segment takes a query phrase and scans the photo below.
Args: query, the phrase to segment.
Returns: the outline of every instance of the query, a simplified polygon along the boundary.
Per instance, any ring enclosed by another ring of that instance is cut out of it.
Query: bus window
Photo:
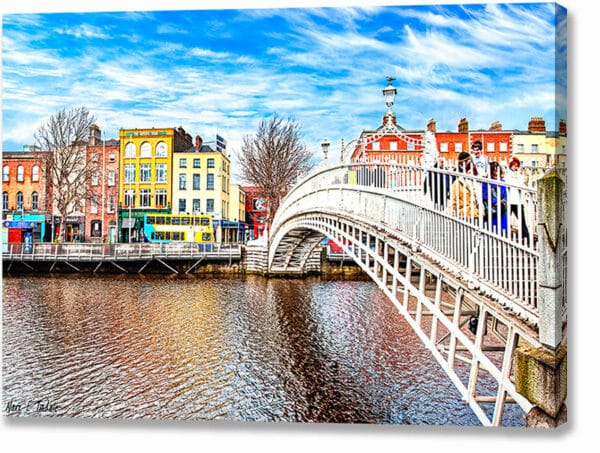
[[[171,222],[172,225],[179,225],[181,220],[180,217],[172,217]]]
[[[202,241],[205,242],[211,242],[212,240],[212,234],[210,233],[202,233]]]
[[[165,217],[161,216],[158,216],[156,219],[156,224],[160,225],[164,225],[165,223]]]
[[[199,220],[201,220],[201,225],[204,226],[209,226],[210,224],[210,219],[207,217],[203,217]]]
[[[181,218],[181,224],[184,225],[190,225],[191,223],[191,218],[186,216]]]
[[[156,220],[154,216],[147,216],[146,221],[147,224],[155,224],[156,222]]]

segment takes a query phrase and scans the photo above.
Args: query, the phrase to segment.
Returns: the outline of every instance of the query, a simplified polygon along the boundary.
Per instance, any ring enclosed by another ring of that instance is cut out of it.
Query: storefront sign
[[[34,229],[36,225],[36,222],[26,221],[17,221],[5,220],[3,223],[3,227],[8,228],[30,229]]]

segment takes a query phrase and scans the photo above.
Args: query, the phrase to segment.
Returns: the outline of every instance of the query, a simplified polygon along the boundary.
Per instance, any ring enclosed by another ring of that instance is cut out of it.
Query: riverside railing
[[[242,253],[240,244],[207,244],[185,243],[122,243],[110,244],[88,243],[64,243],[60,244],[52,243],[11,243],[4,244],[3,259],[8,260],[33,261],[87,261],[110,260],[118,261],[159,259],[196,259],[202,257],[217,259],[240,259]]]
[[[313,211],[326,210],[343,213],[369,222],[375,221],[441,264],[467,280],[471,284],[498,299],[530,323],[537,324],[539,320],[538,301],[538,266],[539,256],[537,234],[539,205],[536,189],[526,185],[472,176],[445,169],[425,169],[416,165],[388,163],[345,164],[321,169],[302,180],[282,201],[273,223],[272,232],[281,223],[297,214]],[[566,263],[566,232],[561,238],[565,248],[560,258]],[[563,318],[566,318],[566,298],[563,298]]]

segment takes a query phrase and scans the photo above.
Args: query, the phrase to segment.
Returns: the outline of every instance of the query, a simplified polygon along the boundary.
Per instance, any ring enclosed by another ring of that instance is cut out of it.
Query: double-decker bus
[[[144,214],[144,220],[143,231],[146,239],[150,242],[157,243],[184,242],[192,242],[202,244],[210,244],[214,243],[214,229],[211,215],[164,214]]]

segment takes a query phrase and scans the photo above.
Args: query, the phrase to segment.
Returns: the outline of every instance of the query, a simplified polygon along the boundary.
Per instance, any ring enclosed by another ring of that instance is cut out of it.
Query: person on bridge
[[[509,162],[508,170],[506,176],[506,182],[510,184],[508,195],[508,201],[510,208],[510,213],[515,216],[521,228],[521,236],[527,244],[529,241],[529,232],[526,221],[525,213],[525,209],[523,201],[523,193],[522,189],[526,187],[524,178],[520,171],[521,164],[519,158],[513,157]]]
[[[429,195],[436,209],[444,210],[446,207],[451,185],[456,177],[447,173],[443,173],[437,170],[445,171],[445,160],[443,157],[439,157],[437,162],[431,170],[428,170],[426,180],[424,184],[424,193]]]
[[[471,158],[472,162],[475,164],[477,175],[484,178],[489,177],[490,173],[490,169],[489,162],[488,158],[484,155],[482,150],[483,146],[481,140],[475,140],[472,145],[471,148],[472,153]]]
[[[476,168],[471,159],[471,155],[464,151],[459,154],[457,172],[465,174],[458,177],[452,184],[450,190],[450,202],[448,206],[449,213],[462,219],[467,220],[472,220],[479,219],[479,204],[475,182],[470,176],[476,176],[477,172]]]
[[[504,184],[494,183],[490,183],[486,181],[482,183],[482,199],[484,210],[483,214],[484,226],[496,233],[500,233],[504,236],[508,236],[508,217],[507,188]],[[490,178],[499,182],[503,182],[502,170],[498,162],[492,161],[490,164]]]

